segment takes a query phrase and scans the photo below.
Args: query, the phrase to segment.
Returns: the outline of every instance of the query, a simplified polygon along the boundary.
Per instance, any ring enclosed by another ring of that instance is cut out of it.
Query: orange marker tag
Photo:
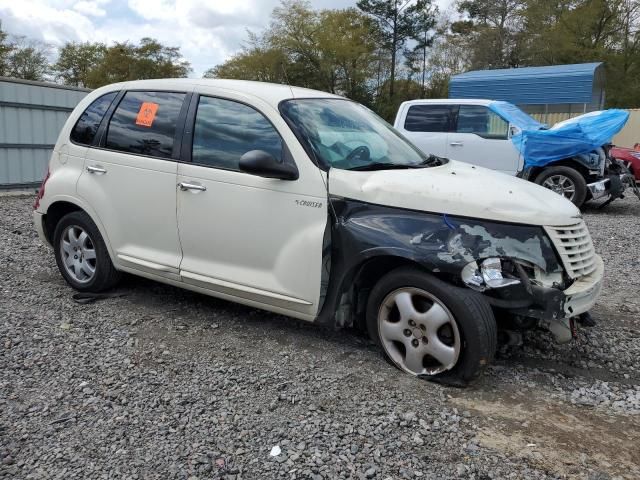
[[[143,102],[137,115],[136,119],[135,124],[146,127],[151,127],[156,115],[159,105],[155,103],[149,102]]]

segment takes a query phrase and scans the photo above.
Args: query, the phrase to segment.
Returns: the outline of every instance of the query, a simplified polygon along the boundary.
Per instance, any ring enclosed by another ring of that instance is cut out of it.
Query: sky
[[[221,63],[240,50],[247,37],[247,30],[258,32],[268,25],[271,11],[279,4],[281,0],[0,0],[0,20],[4,31],[16,35],[22,35],[45,42],[56,48],[69,41],[112,43],[116,41],[129,41],[137,43],[140,38],[151,37],[166,45],[180,47],[182,55],[191,63],[193,70],[191,76],[200,76],[209,68]],[[356,0],[310,0],[315,9],[331,8],[345,8],[355,6]],[[436,0],[442,10],[451,0]]]

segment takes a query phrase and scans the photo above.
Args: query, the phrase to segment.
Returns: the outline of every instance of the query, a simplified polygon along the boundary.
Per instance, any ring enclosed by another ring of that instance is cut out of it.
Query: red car
[[[610,151],[610,156],[623,162],[635,177],[636,183],[640,183],[640,143],[636,143],[633,149],[621,147],[612,147]]]

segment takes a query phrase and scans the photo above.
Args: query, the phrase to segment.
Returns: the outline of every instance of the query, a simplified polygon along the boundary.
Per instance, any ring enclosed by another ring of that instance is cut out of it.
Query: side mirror
[[[295,165],[278,161],[270,154],[261,150],[252,150],[242,155],[239,161],[239,167],[241,171],[262,177],[286,180],[295,180],[299,178],[298,168]]]

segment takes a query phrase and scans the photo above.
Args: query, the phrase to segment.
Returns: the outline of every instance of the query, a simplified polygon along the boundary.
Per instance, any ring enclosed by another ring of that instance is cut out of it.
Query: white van
[[[77,106],[60,134],[34,207],[34,223],[42,239],[51,245],[62,276],[76,290],[95,293],[115,286],[122,271],[319,324],[365,327],[395,365],[409,374],[459,382],[470,381],[491,359],[496,348],[498,316],[501,328],[531,328],[546,325],[562,342],[571,338],[573,322],[594,305],[602,282],[603,264],[575,205],[539,186],[481,168],[425,155],[369,110],[339,96],[289,86],[239,81],[184,79],[136,81],[111,85],[92,92]]]

